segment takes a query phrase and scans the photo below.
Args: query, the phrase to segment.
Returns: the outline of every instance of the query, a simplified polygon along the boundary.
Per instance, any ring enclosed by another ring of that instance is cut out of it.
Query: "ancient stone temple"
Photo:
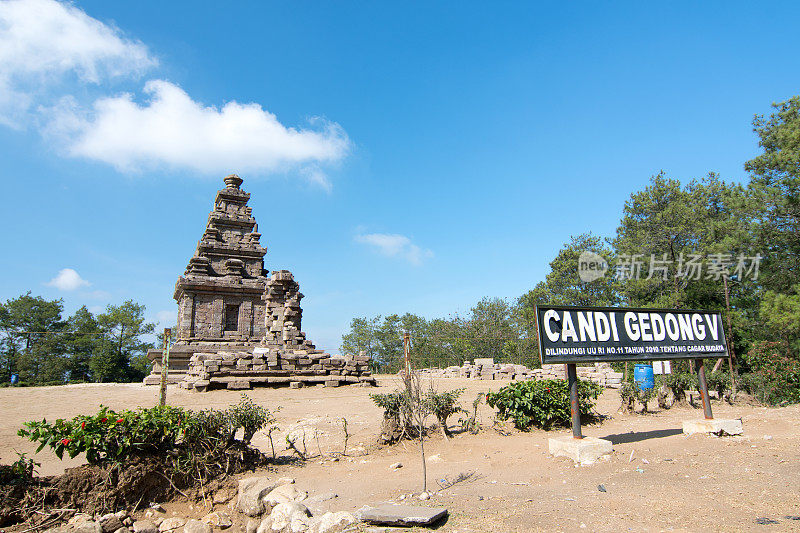
[[[263,261],[267,249],[261,246],[257,223],[248,204],[250,194],[241,189],[242,179],[235,175],[224,177],[226,187],[217,192],[213,209],[208,217],[206,228],[186,269],[175,285],[174,298],[178,302],[177,341],[170,349],[169,382],[180,381],[188,369],[189,358],[196,352],[213,353],[224,350],[240,350],[256,346],[264,336],[265,312],[266,307],[263,298],[267,277]],[[152,374],[145,379],[145,384],[157,384],[160,378],[161,350],[151,350],[147,356],[154,364]]]
[[[289,385],[296,387],[313,384],[331,387],[347,384],[374,385],[375,381],[370,370],[370,357],[363,355],[331,355],[315,348],[301,330],[302,310],[299,303],[303,296],[299,291],[299,285],[288,270],[273,271],[263,294],[266,310],[264,328],[265,334],[259,345],[251,350],[196,353],[190,359],[188,373],[181,383],[182,387],[203,391],[216,387],[224,387],[230,389],[249,389],[255,385]]]
[[[363,355],[331,355],[317,349],[301,330],[302,309],[299,302],[303,297],[293,276],[288,270],[274,271],[269,277],[262,260],[267,250],[261,244],[256,222],[247,203],[250,196],[240,188],[242,181],[237,175],[225,177],[226,187],[218,192],[203,235],[184,273],[176,283],[174,297],[178,304],[178,325],[177,340],[170,349],[169,382],[179,382],[182,387],[202,391],[217,387],[232,389],[248,389],[257,384],[302,386],[307,383],[331,387],[343,384],[375,384],[370,371],[370,357]],[[146,384],[159,384],[162,350],[151,350],[147,355],[154,363],[152,373],[145,380]]]

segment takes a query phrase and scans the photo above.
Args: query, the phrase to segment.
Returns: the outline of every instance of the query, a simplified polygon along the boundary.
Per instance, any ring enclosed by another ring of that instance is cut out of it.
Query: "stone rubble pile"
[[[547,364],[535,369],[530,369],[523,365],[496,363],[490,358],[476,358],[472,364],[467,361],[461,366],[451,366],[443,369],[427,368],[419,371],[423,377],[438,378],[458,378],[488,380],[542,380],[553,379],[566,380],[565,368],[563,364]],[[597,383],[603,387],[614,388],[620,388],[624,373],[615,372],[608,363],[596,363],[592,366],[577,366],[577,372],[579,378]]]
[[[290,385],[295,388],[313,384],[335,387],[346,384],[375,385],[375,379],[369,368],[370,357],[364,355],[352,356],[331,355],[320,350],[309,349],[287,351],[262,347],[257,347],[251,352],[233,352],[197,353],[191,357],[187,374],[179,386],[203,392],[216,386],[234,390],[249,389],[258,384],[275,385]]]

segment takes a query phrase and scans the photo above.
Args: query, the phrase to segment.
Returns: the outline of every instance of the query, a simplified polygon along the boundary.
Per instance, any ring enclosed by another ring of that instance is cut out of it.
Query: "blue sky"
[[[94,310],[130,298],[147,305],[149,317],[164,327],[174,322],[173,286],[192,254],[225,173],[242,175],[267,252],[267,269],[292,269],[304,295],[304,330],[320,347],[336,351],[352,317],[410,311],[430,317],[466,312],[482,296],[516,298],[542,279],[554,254],[570,236],[589,230],[605,236],[614,233],[624,201],[660,169],[683,181],[717,170],[727,180],[744,180],[743,162],[759,151],[750,123],[754,114],[769,112],[769,104],[800,93],[800,4],[789,2],[572,2],[568,3],[374,2],[231,2],[74,2],[37,1],[0,2],[0,167],[5,201],[0,216],[4,233],[0,298],[7,299],[28,291],[49,298],[63,297],[68,313],[84,303]]]

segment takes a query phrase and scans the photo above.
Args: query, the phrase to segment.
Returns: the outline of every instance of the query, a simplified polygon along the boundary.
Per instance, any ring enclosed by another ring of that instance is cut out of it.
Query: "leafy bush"
[[[70,420],[58,419],[52,424],[44,420],[40,422],[25,422],[25,429],[20,429],[18,435],[39,443],[37,453],[48,445],[61,460],[65,452],[72,458],[84,451],[90,465],[110,461],[122,461],[132,455],[137,454],[164,452],[174,447],[179,437],[183,435],[189,416],[188,412],[178,408],[168,407],[140,408],[134,411],[128,410],[117,412],[102,405],[100,411],[93,416],[80,415]]]
[[[622,403],[622,407],[629,413],[635,412],[635,405],[638,401],[642,406],[642,413],[648,413],[647,403],[656,396],[657,392],[655,387],[647,389],[640,388],[636,382],[626,382],[621,384],[620,393]]]
[[[201,464],[233,445],[246,446],[257,431],[274,422],[274,418],[266,408],[256,405],[244,394],[240,403],[225,410],[209,410],[197,412],[169,406],[116,411],[104,406],[93,416],[80,415],[70,420],[59,419],[54,422],[26,422],[17,434],[39,444],[38,452],[48,445],[60,459],[66,453],[70,458],[84,452],[89,464],[124,463],[136,456],[161,456],[175,471],[194,471]],[[237,443],[234,437],[238,429],[243,429],[243,439]]]
[[[413,420],[413,413],[434,414],[443,432],[447,437],[447,419],[452,415],[464,411],[458,403],[458,399],[465,389],[458,389],[450,391],[438,392],[431,388],[420,395],[418,400],[406,389],[397,390],[387,393],[370,394],[370,397],[377,406],[384,409],[384,419],[390,427],[391,433],[408,437],[415,438],[419,432]],[[393,442],[399,439],[395,436],[387,435],[383,440],[387,442]]]
[[[498,417],[503,420],[512,419],[517,428],[524,431],[529,430],[531,426],[548,430],[554,425],[570,425],[571,419],[569,385],[565,380],[546,380],[538,381],[530,380],[513,383],[502,388],[497,392],[487,394],[487,404],[498,409]],[[582,417],[590,415],[597,399],[602,391],[602,387],[594,382],[579,380],[578,391],[579,395],[580,413]]]
[[[465,390],[464,388],[438,393],[431,388],[426,394],[423,400],[427,403],[428,410],[436,417],[439,424],[445,437],[449,435],[447,427],[447,420],[450,416],[464,411],[458,403],[458,398]]]
[[[774,405],[800,402],[800,361],[788,355],[790,351],[786,343],[780,341],[766,342],[755,343],[746,355],[746,359],[749,365],[753,370],[751,374],[742,376],[740,381],[743,388],[755,396],[760,402],[770,405]]]
[[[686,398],[685,391],[690,390],[696,390],[698,385],[696,374],[685,372],[675,372],[675,373],[664,375],[657,384],[658,387],[663,382],[672,391],[676,402],[685,402]]]

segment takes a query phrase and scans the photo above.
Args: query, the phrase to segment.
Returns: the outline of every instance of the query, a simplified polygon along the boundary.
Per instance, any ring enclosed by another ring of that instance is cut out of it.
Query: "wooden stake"
[[[404,356],[405,374],[407,379],[410,379],[411,373],[410,350],[410,333],[404,332],[403,340],[404,348]]]
[[[733,347],[733,340],[731,324],[728,283],[727,282],[728,276],[723,274],[724,289],[725,295],[727,323],[728,328],[727,337],[728,335],[727,343],[729,354],[729,366],[731,381],[731,397],[735,398],[737,390],[736,381],[736,376],[734,364],[733,362],[735,355]]]
[[[169,339],[171,335],[171,328],[164,328],[164,335],[161,365],[162,365],[160,379],[160,406],[163,407],[166,405],[166,389],[167,373],[169,362]]]

